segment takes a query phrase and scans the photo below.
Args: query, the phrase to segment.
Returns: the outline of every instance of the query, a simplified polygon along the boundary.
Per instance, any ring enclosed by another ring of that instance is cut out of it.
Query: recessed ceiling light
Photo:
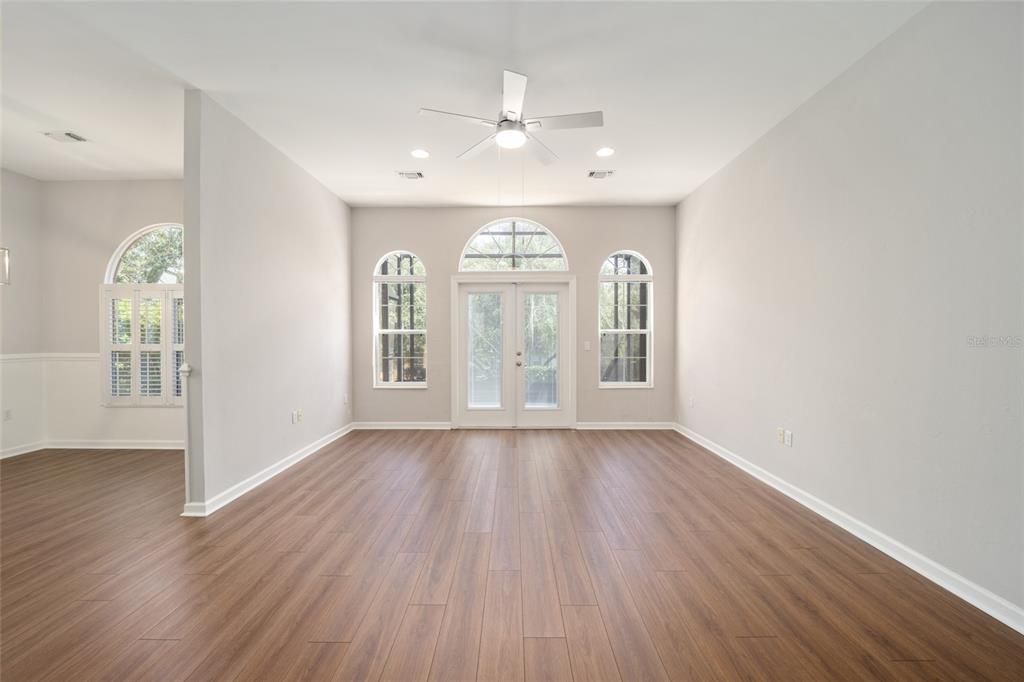
[[[412,157],[419,159],[427,159],[430,155],[428,151],[424,149],[415,149],[410,152]]]
[[[610,147],[602,147],[597,150],[595,154],[599,157],[609,157],[615,154],[615,150]]]

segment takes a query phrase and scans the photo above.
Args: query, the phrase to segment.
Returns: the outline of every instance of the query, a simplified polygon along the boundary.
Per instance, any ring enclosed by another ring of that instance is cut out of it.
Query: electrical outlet
[[[583,342],[583,349],[586,353],[587,352],[591,351],[591,342],[588,340]]]
[[[297,416],[297,420],[298,422],[302,422],[303,418],[303,411],[300,409],[296,411]]]
[[[780,444],[785,444],[785,430],[781,427],[777,427],[777,442]]]
[[[347,393],[346,392],[343,396],[343,403],[344,405],[348,405],[349,401],[349,397]]]
[[[789,430],[785,430],[784,435],[784,444],[789,447],[792,447],[793,441],[793,433]]]
[[[691,407],[691,408],[695,407],[695,397],[691,395],[689,398],[689,407]]]
[[[13,413],[11,409],[3,409],[3,421],[6,422],[13,420]]]

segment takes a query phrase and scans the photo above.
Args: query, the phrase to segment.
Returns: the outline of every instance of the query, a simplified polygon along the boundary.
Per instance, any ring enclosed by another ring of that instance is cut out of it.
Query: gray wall
[[[192,470],[203,479],[192,479],[194,501],[209,499],[351,422],[346,399],[350,390],[349,230],[347,206],[289,159],[204,94],[191,90],[186,96],[186,257],[190,270],[186,281],[187,359],[196,369],[190,384],[190,441]],[[303,422],[291,424],[291,411],[303,409]]]
[[[39,352],[99,352],[98,291],[114,251],[131,234],[146,226],[166,222],[181,223],[183,214],[182,182],[175,180],[153,181],[86,181],[42,183],[45,228],[42,244],[46,273],[42,281],[43,296],[47,303],[42,321],[42,343]]]
[[[43,226],[42,205],[43,185],[37,180],[3,169],[0,182],[0,245],[11,250],[12,285],[0,287],[0,353],[9,354],[37,353],[43,348],[42,333],[42,242]]]
[[[449,421],[451,380],[450,351],[451,276],[457,273],[461,254],[469,238],[486,223],[502,217],[515,216],[535,220],[550,229],[563,245],[577,285],[577,421],[674,422],[674,299],[675,263],[674,208],[668,207],[508,207],[500,208],[353,208],[352,276],[353,280],[353,348],[355,421]],[[598,390],[597,327],[597,276],[602,261],[613,252],[625,249],[638,251],[650,260],[654,274],[654,388]],[[374,267],[381,256],[396,249],[416,252],[427,268],[428,300],[428,390],[373,389],[372,370],[372,277]],[[593,351],[583,352],[583,342],[590,341]]]
[[[1021,6],[938,3],[926,9],[683,202],[679,209],[679,422],[1015,604],[1024,605],[1024,347],[1024,231],[1022,227],[1022,79]],[[972,348],[971,336],[1015,336],[1011,344]],[[778,426],[794,431],[793,448],[775,444]]]
[[[12,250],[12,285],[0,290],[4,307],[3,326],[3,353],[89,353],[99,351],[98,292],[111,257],[124,240],[141,228],[157,223],[182,222],[182,181],[103,181],[41,182],[4,169],[2,176],[3,244]]]

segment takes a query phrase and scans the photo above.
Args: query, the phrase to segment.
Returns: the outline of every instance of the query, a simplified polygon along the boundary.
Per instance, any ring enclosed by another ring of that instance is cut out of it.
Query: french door
[[[564,282],[542,283],[475,282],[458,284],[454,383],[455,408],[454,415],[455,426],[489,428],[563,428],[573,426],[575,421],[572,341],[573,319],[569,284]]]

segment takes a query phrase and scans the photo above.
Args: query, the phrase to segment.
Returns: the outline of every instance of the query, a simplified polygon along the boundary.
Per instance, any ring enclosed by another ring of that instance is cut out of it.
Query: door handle
[[[518,361],[515,363],[517,367],[522,367],[522,362],[520,361]]]

